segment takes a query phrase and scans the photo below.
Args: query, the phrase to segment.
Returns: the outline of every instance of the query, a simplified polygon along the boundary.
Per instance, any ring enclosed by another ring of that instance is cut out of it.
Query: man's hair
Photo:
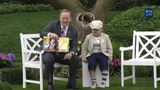
[[[60,12],[60,14],[64,12],[70,13],[71,15],[71,11],[67,9],[62,9]]]

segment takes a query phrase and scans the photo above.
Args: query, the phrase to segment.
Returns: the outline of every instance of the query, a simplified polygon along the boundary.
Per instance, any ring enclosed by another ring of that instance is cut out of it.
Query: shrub
[[[27,4],[44,4],[48,3],[47,0],[0,0],[0,3],[14,3]]]
[[[151,31],[160,30],[160,11],[159,12],[160,8],[159,6],[145,6],[141,7],[135,7],[130,9],[126,11],[121,13],[121,14],[114,17],[110,22],[105,25],[105,29],[107,33],[110,37],[113,45],[113,50],[114,56],[119,57],[120,55],[119,47],[124,46],[124,47],[132,45],[132,40],[133,30],[140,31]],[[146,67],[142,68],[137,68],[136,71],[140,73],[135,74],[138,76],[151,76],[150,72],[152,72],[152,69],[149,67]],[[153,17],[148,18],[144,17],[144,9],[149,7],[152,8],[153,8]],[[131,58],[131,52],[127,52],[125,55],[127,54],[127,58]],[[127,68],[126,68],[125,72],[129,73],[131,69]],[[144,70],[143,71],[143,72],[140,71]]]
[[[8,54],[0,53],[0,68],[10,65],[12,65],[12,64],[15,59],[15,55],[10,53],[11,54]]]
[[[30,12],[39,11],[43,11],[52,10],[53,9],[48,3],[47,5],[41,4],[37,4],[35,5],[31,4],[27,5],[17,4],[6,3],[2,3],[1,5],[0,3],[0,14],[12,13],[21,12]]]
[[[0,90],[13,90],[8,82],[0,82]]]
[[[122,11],[123,11],[136,6],[142,6],[143,5],[145,0],[114,0],[114,2],[111,8],[111,10]]]
[[[22,82],[22,69],[21,64],[13,64],[12,66],[5,68],[1,68],[0,70],[2,74],[1,79],[2,81],[11,83],[12,84],[21,84]]]
[[[136,6],[142,6],[147,4],[148,5],[160,5],[160,1],[158,0],[113,0],[113,3],[111,7],[111,10],[118,11],[123,11]],[[87,8],[90,8],[95,4],[97,0],[79,0],[83,5],[84,6]]]
[[[86,8],[90,8],[95,4],[97,0],[79,0]]]
[[[121,61],[119,57],[116,57],[111,61],[110,66],[110,75],[112,76],[116,75],[120,75],[121,69]]]
[[[149,5],[160,5],[160,1],[158,0],[114,0],[114,2],[111,8],[111,10],[119,11],[123,11],[128,9],[131,8],[138,6]]]
[[[159,12],[160,7],[156,6],[150,6],[150,8],[153,8],[154,12],[154,13],[153,17],[149,18],[145,18],[144,15],[144,9],[147,8],[148,8],[148,6],[145,6],[141,7],[136,7],[128,10],[119,15],[115,16],[109,23],[105,25],[105,30],[107,30],[108,31],[104,31],[108,33],[111,39],[113,44],[114,44],[115,47],[116,44],[116,47],[124,46],[128,46],[132,44],[132,38],[133,30],[135,30],[139,31],[139,30],[143,31],[147,31],[160,30],[157,28],[160,28],[160,20],[159,22],[160,16],[160,10]],[[118,49],[114,47],[112,47],[116,49],[112,50],[117,53],[116,54],[115,56],[119,56],[120,55],[116,52],[119,52],[119,49]]]

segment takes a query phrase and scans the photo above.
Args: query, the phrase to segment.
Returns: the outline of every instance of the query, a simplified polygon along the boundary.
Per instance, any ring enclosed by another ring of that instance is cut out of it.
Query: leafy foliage
[[[51,6],[47,4],[48,5],[40,4],[35,4],[37,5],[30,4],[26,5],[18,4],[4,3],[0,4],[0,14],[12,13],[21,12],[28,12],[41,11],[45,11],[52,10],[52,7]]]
[[[111,9],[111,10],[118,11],[123,11],[136,6],[151,5],[160,5],[160,1],[158,0],[112,0],[114,1],[112,6]],[[80,1],[86,8],[90,8],[93,7],[97,0],[80,0]]]
[[[120,75],[121,67],[121,62],[120,58],[115,58],[111,61],[110,66],[110,75],[114,76],[115,75]]]
[[[133,30],[135,30],[140,31],[138,30],[145,31],[150,31],[159,30],[160,26],[160,20],[159,22],[160,16],[160,10],[159,12],[160,7],[156,6],[144,6],[142,7],[136,7],[128,10],[119,15],[115,16],[113,20],[111,20],[111,22],[107,24],[106,23],[105,29],[106,31],[104,32],[107,32],[111,38],[113,45],[114,43],[117,47],[124,46],[128,46],[132,44],[132,36]],[[149,7],[152,8],[153,8],[153,17],[149,18],[146,18],[144,15],[144,9]],[[115,47],[114,52],[120,52],[118,51],[120,50],[116,48]],[[117,54],[114,56],[119,56],[119,53],[115,53]]]
[[[123,11],[136,6],[151,5],[160,5],[160,1],[158,0],[112,0],[114,1],[112,6],[111,9],[111,10],[118,11]],[[87,8],[89,8],[93,7],[97,0],[78,0]]]
[[[27,4],[44,4],[48,3],[47,0],[0,0],[0,3],[14,3]]]
[[[160,5],[160,1],[158,0],[113,0],[114,2],[111,8],[111,10],[122,11],[126,10],[133,7],[138,6],[147,5],[145,4],[150,5]],[[33,5],[40,4],[48,4],[48,0],[0,0],[0,3],[6,3],[21,4],[35,4]],[[83,5],[85,8],[91,8],[95,4],[97,0],[79,0]]]
[[[0,90],[13,90],[9,83],[7,82],[1,82],[0,85]]]
[[[5,66],[12,65],[13,61],[16,59],[15,55],[10,53],[11,54],[8,54],[0,53],[0,68]]]
[[[79,0],[86,8],[90,8],[95,4],[97,0]]]
[[[142,6],[145,2],[145,0],[114,0],[114,2],[111,8],[111,10],[121,11],[126,10],[132,7],[138,6]]]
[[[1,75],[0,79],[1,77],[2,82],[9,82],[11,84],[21,84],[22,82],[22,68],[21,63],[16,63],[11,66],[4,68],[0,68],[1,73],[0,77]]]

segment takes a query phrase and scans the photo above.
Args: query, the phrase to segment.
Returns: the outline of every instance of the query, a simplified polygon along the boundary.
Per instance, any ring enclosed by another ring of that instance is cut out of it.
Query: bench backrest
[[[21,34],[23,33],[20,34],[21,40],[21,44],[24,50],[25,49],[30,50],[34,50],[38,48],[42,45],[42,39],[41,39],[39,34]]]
[[[132,54],[133,58],[149,59],[153,59],[154,55],[153,53],[153,49],[157,47],[160,47],[160,31],[134,31],[133,34],[133,48],[134,46],[133,52],[133,56]]]
[[[32,62],[36,60],[37,56],[38,55],[31,52],[31,51],[40,49],[40,48],[42,44],[42,39],[41,39],[39,34],[22,34],[21,32],[20,36],[21,42],[21,49],[22,53],[23,63],[26,62]],[[28,50],[30,50],[30,53],[25,52]]]

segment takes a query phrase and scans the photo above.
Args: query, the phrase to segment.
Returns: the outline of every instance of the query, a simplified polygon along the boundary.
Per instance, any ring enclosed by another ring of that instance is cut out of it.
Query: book
[[[67,37],[59,37],[58,39],[54,38],[47,37],[43,37],[43,50],[46,52],[69,52],[69,38]]]

